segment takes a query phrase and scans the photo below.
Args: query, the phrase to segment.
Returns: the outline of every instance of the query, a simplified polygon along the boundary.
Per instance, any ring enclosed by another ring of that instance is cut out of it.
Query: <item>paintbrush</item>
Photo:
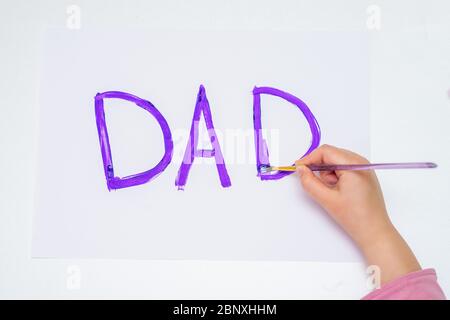
[[[362,164],[314,164],[306,165],[310,170],[315,171],[325,171],[348,170],[356,171],[363,170],[369,170],[392,169],[423,169],[436,168],[437,164],[430,162],[408,162],[406,163],[384,163]],[[269,173],[275,171],[296,171],[296,166],[276,166],[260,165],[260,173]]]

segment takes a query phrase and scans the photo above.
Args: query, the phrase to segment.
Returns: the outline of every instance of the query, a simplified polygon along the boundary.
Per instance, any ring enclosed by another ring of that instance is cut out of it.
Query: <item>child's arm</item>
[[[385,206],[381,189],[374,171],[349,171],[321,172],[318,177],[304,165],[309,164],[366,164],[368,160],[352,152],[324,144],[305,157],[296,162],[297,168],[303,187],[307,193],[327,211],[330,215],[350,236],[356,243],[363,253],[369,265],[376,265],[380,268],[382,285],[411,273],[422,270],[412,251],[390,221]],[[434,296],[430,298],[440,298]]]

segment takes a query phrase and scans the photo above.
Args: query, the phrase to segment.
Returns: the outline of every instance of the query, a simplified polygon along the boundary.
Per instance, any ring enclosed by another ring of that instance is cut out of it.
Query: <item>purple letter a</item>
[[[181,191],[185,186],[190,169],[195,157],[214,157],[215,159],[218,172],[222,187],[228,187],[232,185],[225,165],[224,160],[216,134],[213,125],[210,107],[206,95],[205,89],[203,85],[200,85],[195,108],[188,142],[182,163],[179,169],[175,184]],[[208,133],[212,147],[212,150],[197,149],[198,139],[198,126],[202,112],[204,117]]]

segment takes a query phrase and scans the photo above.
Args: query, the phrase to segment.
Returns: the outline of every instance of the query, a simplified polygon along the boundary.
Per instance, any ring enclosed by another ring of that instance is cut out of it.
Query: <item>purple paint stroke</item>
[[[212,119],[212,115],[204,86],[200,85],[199,91],[197,97],[193,118],[191,126],[189,139],[182,162],[177,175],[175,183],[179,190],[182,190],[186,184],[190,169],[195,157],[214,157],[222,187],[228,187],[232,185],[226,168],[224,160],[214,127]],[[198,141],[198,130],[200,118],[203,112],[205,123],[212,147],[212,150],[197,149]]]
[[[261,94],[266,94],[280,97],[297,106],[305,117],[309,125],[312,137],[310,146],[302,158],[319,146],[321,134],[319,124],[311,111],[305,103],[300,99],[286,92],[270,87],[254,87],[253,92],[253,116],[255,139],[255,144],[257,168],[258,175],[261,180],[277,180],[293,173],[294,172],[282,172],[262,174],[260,171],[261,166],[270,166],[268,149],[267,144],[263,137],[262,132],[261,109]]]
[[[142,99],[138,97],[124,92],[114,91],[99,93],[95,96],[95,110],[96,120],[103,162],[105,176],[107,182],[108,190],[125,188],[146,183],[150,181],[164,171],[171,161],[173,153],[173,143],[170,129],[167,122],[163,116],[151,102]],[[165,151],[161,160],[150,170],[121,178],[114,176],[114,171],[108,134],[105,118],[104,107],[104,98],[112,98],[126,100],[134,103],[138,106],[148,111],[157,121],[161,128],[163,134]]]

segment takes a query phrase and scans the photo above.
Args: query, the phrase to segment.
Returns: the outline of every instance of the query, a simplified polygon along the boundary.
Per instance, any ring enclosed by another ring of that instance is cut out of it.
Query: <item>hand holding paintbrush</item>
[[[327,145],[320,147],[296,162],[295,166],[285,167],[271,167],[261,168],[261,172],[270,172],[276,170],[295,170],[299,173],[302,186],[308,195],[327,211],[330,216],[343,228],[359,247],[364,255],[369,265],[378,265],[381,270],[381,282],[385,283],[408,273],[420,270],[420,266],[411,250],[392,224],[388,216],[379,182],[373,169],[420,168],[432,168],[437,166],[432,163],[406,163],[370,164],[368,160],[355,153]],[[311,171],[320,171],[317,176]]]
[[[404,162],[402,163],[385,163],[351,164],[313,164],[305,165],[312,171],[326,171],[349,170],[354,171],[369,170],[392,169],[424,169],[435,168],[438,166],[432,162]],[[296,165],[292,166],[267,166],[263,165],[259,168],[261,173],[267,173],[275,171],[296,171],[297,167]]]

